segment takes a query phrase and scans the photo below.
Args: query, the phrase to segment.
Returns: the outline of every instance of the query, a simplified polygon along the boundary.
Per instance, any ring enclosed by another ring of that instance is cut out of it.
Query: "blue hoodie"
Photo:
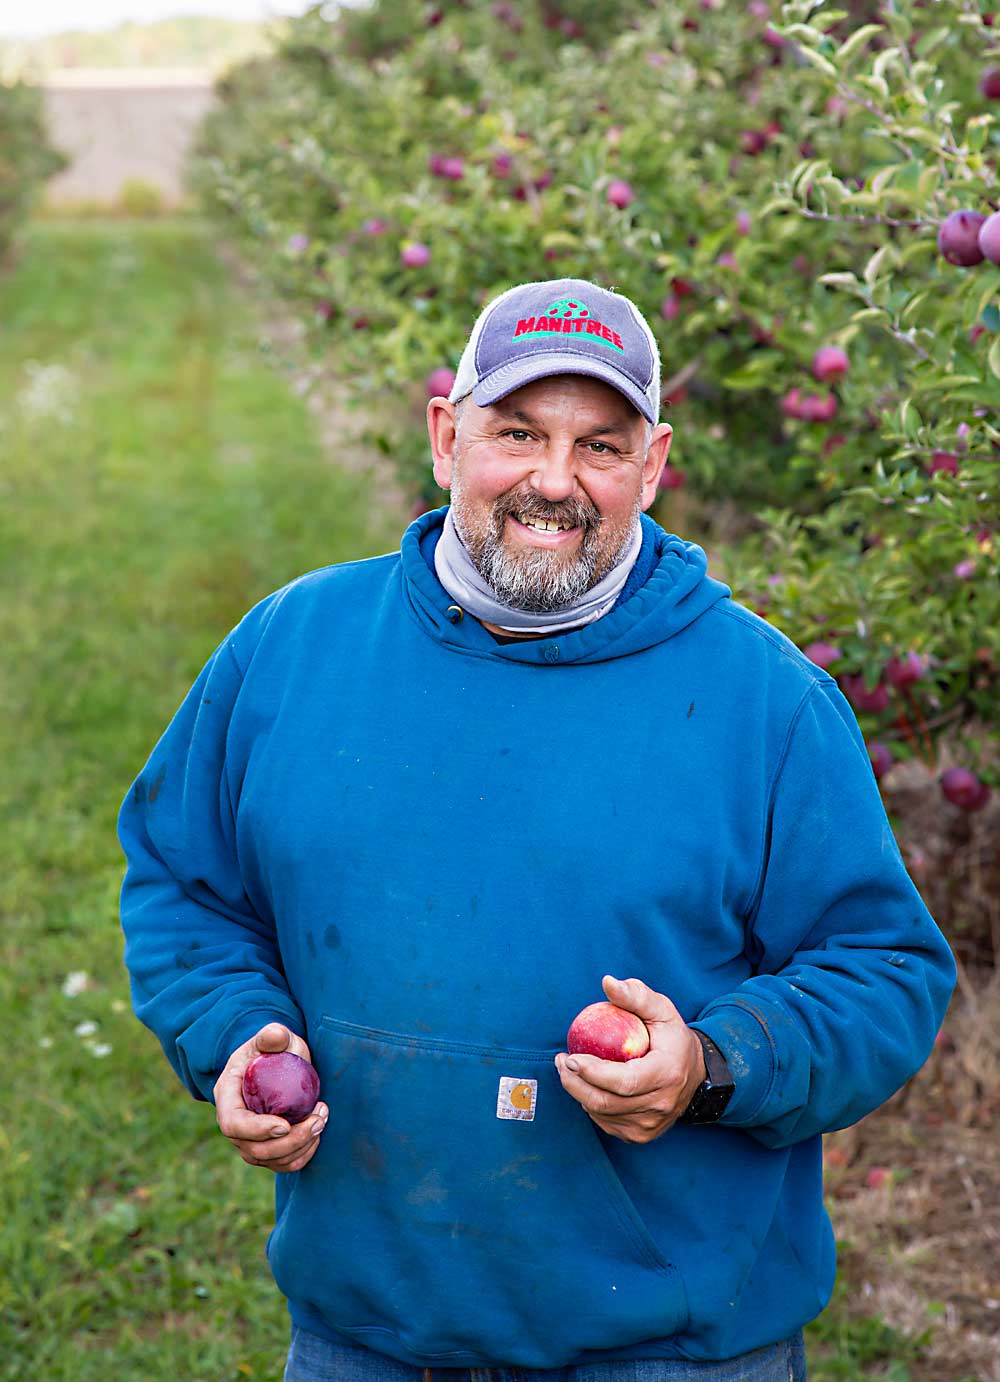
[[[121,908],[134,1005],[192,1094],[207,1100],[230,1053],[272,1019],[307,1039],[332,1114],[315,1156],[299,1174],[278,1176],[269,1263],[298,1325],[332,1339],[345,1337],[416,1365],[553,1367],[605,1358],[724,1358],[786,1337],[824,1308],[835,1276],[834,1241],[822,1201],[821,1133],[852,1123],[887,1099],[926,1060],[954,984],[953,957],[904,869],[854,716],[832,678],[706,574],[705,553],[643,517],[643,553],[613,611],[564,636],[503,644],[453,606],[432,568],[443,509],[409,526],[398,553],[312,572],[259,603],[216,650],[129,792],[119,824],[128,863]],[[674,1127],[649,1144],[606,1137],[562,1088],[553,1061],[575,1013],[600,995],[603,973],[641,977],[716,1041],[732,1066],[737,1091],[718,1125]]]

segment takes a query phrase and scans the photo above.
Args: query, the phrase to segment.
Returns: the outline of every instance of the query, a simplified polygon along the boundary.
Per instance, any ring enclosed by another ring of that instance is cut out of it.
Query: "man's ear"
[[[641,506],[644,511],[650,507],[657,495],[659,480],[668,457],[672,440],[672,426],[667,423],[659,423],[652,431],[643,467],[643,483],[641,497]]]
[[[433,463],[434,479],[443,490],[450,490],[453,470],[456,433],[456,405],[439,396],[430,399],[427,406],[426,417]]]

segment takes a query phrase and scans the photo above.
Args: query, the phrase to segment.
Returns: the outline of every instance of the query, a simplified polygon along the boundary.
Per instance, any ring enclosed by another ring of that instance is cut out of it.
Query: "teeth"
[[[518,518],[522,525],[530,527],[539,532],[556,532],[570,529],[573,525],[566,523],[559,523],[549,520],[532,518],[521,514]]]

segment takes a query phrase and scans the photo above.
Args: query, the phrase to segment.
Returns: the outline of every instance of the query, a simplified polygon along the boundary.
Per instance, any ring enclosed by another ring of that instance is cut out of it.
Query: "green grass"
[[[0,283],[0,704],[0,1008],[9,1024],[0,1159],[0,1377],[55,1382],[280,1378],[286,1343],[286,1315],[262,1254],[271,1214],[272,1177],[244,1165],[216,1130],[212,1111],[179,1088],[155,1041],[131,1016],[116,911],[122,864],[113,828],[120,799],[205,658],[253,601],[308,568],[395,547],[403,520],[398,514],[371,521],[371,481],[338,473],[318,448],[308,411],[259,351],[257,324],[197,221],[39,223],[29,235],[17,272]],[[905,1382],[915,1347],[878,1321],[851,1318],[845,1285],[809,1334],[813,1382],[883,1375]],[[82,992],[63,992],[68,976],[86,974]]]
[[[320,450],[308,409],[259,350],[259,326],[216,258],[207,231],[194,221],[39,223],[28,236],[16,271],[0,282],[0,746],[0,1005],[8,1031],[0,1152],[0,1376],[17,1380],[280,1378],[288,1328],[262,1253],[271,1211],[272,1178],[245,1166],[215,1129],[213,1112],[180,1089],[154,1039],[131,1017],[116,911],[121,870],[114,822],[121,798],[203,661],[252,602],[306,569],[394,548],[403,522],[397,513],[372,523],[370,480],[338,473]],[[68,997],[63,984],[74,971],[88,975],[84,991]]]

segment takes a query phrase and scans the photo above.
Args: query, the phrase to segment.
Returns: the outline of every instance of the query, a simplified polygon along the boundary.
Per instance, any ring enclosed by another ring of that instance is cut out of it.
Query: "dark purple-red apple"
[[[782,410],[787,417],[798,418],[802,417],[801,410],[802,401],[801,392],[797,387],[789,390],[787,394],[782,397],[781,404]]]
[[[621,209],[625,209],[635,200],[635,194],[630,184],[623,180],[614,180],[608,186],[606,196],[609,205]]]
[[[802,651],[805,655],[823,670],[828,670],[832,663],[841,657],[841,650],[832,644],[822,641],[809,643]]]
[[[294,1124],[302,1122],[312,1111],[318,1099],[320,1086],[318,1074],[312,1064],[289,1051],[273,1053],[263,1053],[250,1062],[244,1073],[242,1086],[244,1103],[252,1112],[279,1116]]]
[[[918,681],[925,675],[928,665],[927,659],[911,650],[901,659],[894,657],[890,659],[886,666],[885,673],[891,684],[900,690]]]
[[[838,679],[844,693],[858,711],[878,713],[886,709],[889,699],[887,686],[881,680],[870,691],[866,688],[863,674],[844,674]]]
[[[407,268],[417,268],[426,266],[430,262],[431,254],[429,247],[423,243],[415,242],[405,245],[401,252],[400,257],[401,264]]]
[[[953,767],[942,774],[940,781],[941,791],[947,800],[962,809],[969,812],[978,810],[985,806],[990,794],[989,789],[973,772],[960,767]]]
[[[988,217],[980,228],[978,240],[979,248],[985,258],[994,264],[1000,264],[1000,213],[994,213]]]
[[[658,487],[663,490],[671,490],[683,487],[686,478],[684,472],[666,463],[661,474]]]
[[[984,71],[979,80],[979,91],[984,98],[991,100],[1000,99],[1000,68],[989,68]]]
[[[873,771],[877,781],[892,768],[894,761],[892,754],[886,745],[878,741],[873,741],[867,745]]]
[[[802,398],[799,407],[798,416],[806,421],[819,422],[830,421],[836,414],[838,405],[836,398],[832,393],[824,396],[810,394]]]
[[[442,366],[431,372],[426,379],[425,384],[428,398],[442,396],[447,398],[455,382],[456,376],[455,371],[448,367]]]
[[[607,1060],[623,1062],[644,1056],[650,1048],[649,1032],[643,1021],[638,1016],[607,1001],[600,1001],[585,1007],[571,1023],[567,1036],[567,1051],[571,1054],[591,1054]]]
[[[924,466],[928,474],[932,475],[938,472],[944,472],[954,475],[958,473],[959,467],[959,457],[953,453],[949,453],[942,451],[934,451],[929,462]]]
[[[979,246],[978,238],[980,230],[987,218],[984,214],[967,209],[962,209],[950,213],[939,226],[937,241],[939,250],[948,263],[967,268],[983,261],[984,256]]]
[[[768,142],[768,134],[762,129],[747,129],[740,132],[739,138],[742,151],[751,156],[756,156],[763,152]]]
[[[824,345],[817,350],[812,361],[812,371],[816,379],[822,382],[828,382],[840,379],[849,371],[849,360],[845,351],[841,347],[830,345]]]

